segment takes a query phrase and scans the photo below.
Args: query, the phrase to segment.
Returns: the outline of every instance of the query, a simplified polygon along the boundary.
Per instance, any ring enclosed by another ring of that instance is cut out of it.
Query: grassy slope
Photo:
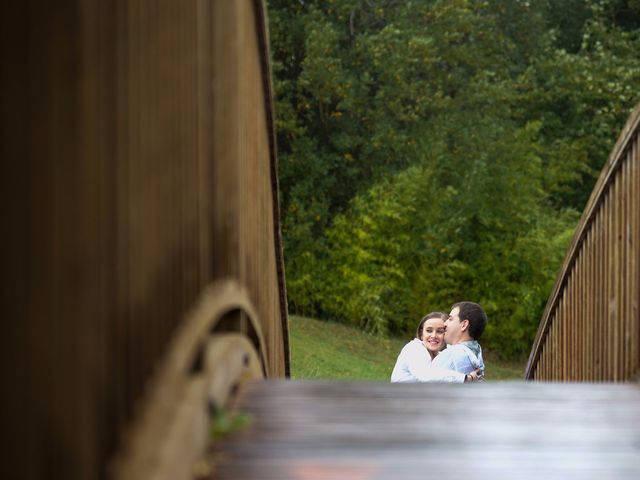
[[[355,379],[388,380],[400,350],[409,339],[391,339],[376,337],[341,324],[316,320],[291,315],[290,320],[290,331],[292,379],[310,379],[314,378],[331,379]],[[501,363],[489,352],[483,351],[486,367],[485,380],[499,380],[522,379],[525,365],[521,362]]]

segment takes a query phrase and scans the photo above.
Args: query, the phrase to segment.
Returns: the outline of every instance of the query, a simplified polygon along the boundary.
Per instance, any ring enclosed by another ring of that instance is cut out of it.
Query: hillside
[[[345,325],[290,315],[290,336],[292,363],[291,375],[293,379],[347,379],[388,380],[400,350],[409,339],[388,339],[364,333]],[[491,353],[485,350],[486,381],[522,379],[525,364],[521,362],[500,362]]]

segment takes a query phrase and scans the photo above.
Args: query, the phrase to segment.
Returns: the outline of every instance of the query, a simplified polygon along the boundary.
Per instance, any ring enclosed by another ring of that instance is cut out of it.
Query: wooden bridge
[[[534,344],[526,371],[526,378],[534,380],[615,381],[637,380],[640,373],[640,225],[640,104],[631,115],[603,169],[585,209],[545,310]]]
[[[34,0],[2,6],[2,203],[2,311],[5,318],[0,344],[3,387],[0,479],[176,479],[181,478],[260,479],[533,478],[640,478],[640,325],[639,312],[640,224],[639,109],[632,115],[608,161],[586,209],[541,321],[523,382],[466,385],[394,385],[384,382],[310,382],[285,380],[289,371],[288,319],[278,212],[277,162],[265,6],[261,0],[71,0],[45,3]],[[250,418],[248,428],[212,443],[208,433],[211,418],[237,411]]]
[[[567,479],[638,478],[640,474],[640,389],[637,384],[541,383],[508,382],[458,386],[448,385],[394,384],[372,382],[285,381],[270,380],[252,384],[241,399],[240,408],[251,413],[254,419],[250,428],[210,452],[212,479],[373,479],[377,480],[438,478],[455,479]]]

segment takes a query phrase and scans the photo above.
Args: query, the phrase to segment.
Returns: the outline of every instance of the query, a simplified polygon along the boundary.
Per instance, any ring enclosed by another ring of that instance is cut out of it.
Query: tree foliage
[[[283,232],[290,308],[297,313],[341,320],[381,334],[411,332],[422,315],[465,298],[484,305],[491,319],[484,341],[509,357],[526,354],[579,215],[617,134],[638,97],[640,82],[639,41],[633,21],[619,12],[640,13],[634,0],[588,1],[575,15],[570,8],[555,9],[545,0],[441,0],[419,1],[376,0],[268,1],[276,94]]]

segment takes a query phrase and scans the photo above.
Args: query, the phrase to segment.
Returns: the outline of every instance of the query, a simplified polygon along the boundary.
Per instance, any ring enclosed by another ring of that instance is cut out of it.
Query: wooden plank
[[[599,339],[604,338],[606,319],[606,292],[605,288],[606,280],[604,273],[605,257],[606,232],[605,223],[605,199],[598,213],[599,224],[598,227],[598,251],[597,255],[598,301],[597,321],[598,327],[595,333]],[[596,370],[594,380],[599,380],[602,378],[601,373],[603,369],[604,360],[602,344],[602,341],[598,341],[594,353],[594,359]]]
[[[592,293],[593,279],[592,271],[593,265],[592,249],[593,233],[593,223],[585,239],[585,262],[584,285],[584,289],[583,293],[585,305],[583,325],[588,331],[593,332],[592,323],[592,315],[593,297]],[[591,352],[589,342],[593,335],[582,335],[582,342],[581,346],[583,354],[582,359],[582,371],[579,379],[582,381],[589,381],[589,374],[591,358],[589,353]]]
[[[572,309],[574,274],[574,271],[573,269],[569,275],[566,290],[566,302],[564,302],[561,326],[561,330],[559,334],[561,341],[560,357],[561,359],[561,368],[557,379],[562,381],[567,378],[567,367],[568,347],[570,338],[568,325],[569,319]]]
[[[622,224],[621,218],[622,202],[623,178],[621,174],[623,164],[622,161],[616,177],[616,191],[613,216],[614,228],[614,259],[613,268],[615,273],[613,277],[615,296],[615,308],[616,314],[612,324],[610,348],[612,345],[613,377],[614,381],[620,381],[620,372],[619,351],[621,347],[620,336],[620,325],[622,321],[622,307],[621,274]]]
[[[606,243],[607,255],[606,271],[605,272],[607,283],[606,290],[607,294],[606,299],[607,303],[606,320],[606,333],[608,336],[616,324],[613,322],[615,313],[615,294],[614,290],[615,286],[614,254],[615,236],[613,219],[614,211],[611,204],[615,203],[615,193],[616,187],[614,179],[607,197],[607,208],[606,212],[607,226],[607,239]],[[605,346],[604,357],[605,361],[603,370],[605,377],[611,374],[613,363],[613,352],[610,347],[611,339],[607,336],[603,337]]]
[[[560,301],[558,311],[554,320],[554,335],[552,338],[554,349],[554,362],[552,365],[552,371],[550,380],[557,380],[559,376],[559,371],[561,364],[562,330],[563,312],[565,308],[566,300],[566,291],[565,291]]]
[[[584,327],[584,320],[583,307],[584,299],[583,295],[584,275],[584,242],[578,258],[577,266],[575,290],[575,307],[572,326],[572,331],[581,331]],[[582,360],[582,352],[581,345],[582,335],[572,335],[573,353],[571,356],[573,366],[571,374],[568,380],[573,381],[578,380],[580,374],[583,369]]]
[[[566,383],[570,378],[570,370],[574,369],[571,355],[572,354],[571,347],[573,340],[571,333],[573,329],[572,321],[576,311],[575,304],[576,300],[575,297],[577,280],[576,277],[576,273],[577,256],[571,274],[568,286],[568,292],[569,300],[566,307],[563,338],[564,347],[563,358],[563,371],[561,380]]]
[[[584,302],[585,304],[584,291],[585,250],[584,243],[583,243],[577,264],[577,274],[576,287],[574,320],[572,324],[572,330],[576,331],[580,331],[585,328]],[[572,335],[573,350],[572,361],[573,366],[569,380],[574,381],[579,380],[584,370],[583,359],[582,340],[585,335]]]
[[[553,318],[553,322],[550,329],[549,334],[549,342],[552,348],[551,356],[551,360],[549,368],[549,375],[546,380],[550,380],[551,381],[555,379],[555,371],[558,367],[558,354],[559,350],[558,345],[559,338],[557,334],[559,327],[559,318],[562,307],[563,300],[561,297],[557,306],[557,310]]]
[[[575,314],[576,309],[575,308],[576,276],[575,263],[572,272],[568,286],[568,294],[569,300],[566,305],[564,329],[562,334],[563,338],[563,368],[560,380],[564,382],[570,381],[570,372],[574,367],[575,369],[571,351],[573,339],[571,333],[573,330],[573,325],[570,324]]]
[[[621,348],[619,352],[620,370],[621,380],[623,381],[628,378],[629,373],[627,357],[628,344],[627,340],[629,320],[629,297],[630,273],[629,264],[631,236],[631,230],[629,206],[630,194],[630,156],[628,151],[622,169],[623,180],[624,182],[622,209],[621,215],[622,219],[622,234],[621,275],[622,314],[619,331]]]
[[[630,353],[631,366],[630,373],[633,378],[640,373],[640,313],[639,309],[640,299],[640,283],[639,279],[640,275],[640,155],[638,147],[640,140],[640,136],[637,134],[632,147],[632,170],[634,179],[632,189],[634,193],[634,199],[632,205],[634,233],[634,245],[632,257],[630,261],[633,270],[631,280],[632,304],[632,319],[630,337],[629,342],[631,346]]]
[[[247,430],[212,449],[210,458],[214,463],[212,479],[310,479],[314,478],[353,479],[441,478],[518,479],[540,478],[585,479],[607,478],[634,479],[640,477],[640,465],[637,461],[637,433],[640,429],[640,390],[637,385],[567,384],[510,382],[460,386],[415,384],[397,385],[375,382],[270,381],[252,384],[243,396],[240,408],[252,416],[252,424]]]
[[[616,307],[617,317],[615,321],[613,332],[614,340],[616,344],[613,351],[614,357],[615,372],[613,377],[615,381],[622,381],[622,360],[620,354],[623,348],[622,336],[621,332],[624,319],[624,264],[624,203],[624,162],[623,160],[617,173],[617,191],[614,220],[616,224],[615,260],[615,265],[616,273],[615,277],[616,291]]]
[[[636,167],[635,150],[636,142],[633,143],[630,153],[629,167],[630,173],[629,190],[630,188],[629,210],[630,233],[628,267],[629,271],[628,276],[628,316],[629,318],[628,329],[626,333],[626,341],[628,346],[627,357],[627,362],[628,378],[632,378],[634,370],[634,362],[633,355],[634,347],[633,343],[634,341],[633,332],[636,321],[636,295],[635,291],[637,283],[637,268],[638,264],[637,251],[637,245],[638,239],[637,235],[638,209],[638,193],[636,189]]]
[[[210,219],[213,236],[212,251],[230,252],[221,256],[212,268],[215,278],[236,277],[248,287],[250,297],[256,308],[268,347],[267,372],[268,376],[285,376],[289,367],[286,300],[277,211],[277,187],[275,150],[266,35],[266,26],[260,23],[264,18],[264,1],[216,1],[211,4],[213,49],[211,87],[213,91],[212,135],[213,163],[211,167],[213,208]]]
[[[596,303],[597,305],[595,285],[597,281],[596,266],[596,250],[595,243],[597,242],[596,231],[597,227],[594,223],[589,234],[589,288],[587,292],[589,299],[589,309],[587,313],[587,327],[590,332],[595,332]],[[585,374],[582,380],[589,381],[593,381],[593,363],[594,335],[585,335],[585,345],[586,359]]]

